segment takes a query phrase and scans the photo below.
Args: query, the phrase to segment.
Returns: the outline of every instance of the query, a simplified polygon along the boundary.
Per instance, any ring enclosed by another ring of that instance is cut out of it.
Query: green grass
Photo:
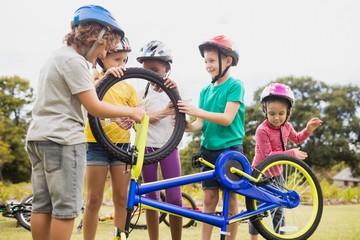
[[[322,219],[318,228],[310,239],[317,240],[355,240],[359,239],[360,233],[360,204],[348,205],[326,206],[324,208]],[[0,216],[0,228],[1,230],[0,239],[22,240],[31,239],[31,233],[21,227],[16,227],[16,220]],[[111,222],[100,222],[99,225],[96,240],[110,240],[113,236],[113,226]],[[183,230],[183,239],[190,239],[195,240],[200,239],[200,223],[197,223],[197,227],[192,227]],[[130,235],[130,240],[144,240],[148,239],[146,230],[134,230]],[[165,224],[161,224],[160,231],[160,239],[165,240],[170,239],[170,230]],[[247,231],[247,224],[240,224],[237,239],[249,239]],[[76,233],[76,229],[74,229],[74,233],[71,239],[78,240],[83,239],[81,234]],[[213,238],[211,239],[219,239],[218,234],[218,229],[214,227]],[[81,219],[76,219],[76,227],[80,220]]]

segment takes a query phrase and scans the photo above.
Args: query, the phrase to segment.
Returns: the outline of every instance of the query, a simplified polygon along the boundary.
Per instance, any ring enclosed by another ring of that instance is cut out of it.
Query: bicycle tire
[[[31,231],[31,222],[30,224],[32,206],[33,196],[34,195],[29,195],[21,201],[21,205],[22,205],[25,207],[18,212],[17,211],[16,218],[21,226],[30,231]]]
[[[140,206],[135,207],[135,208],[130,220],[130,228],[135,229],[147,229],[147,225],[145,215],[145,209],[141,207],[141,204],[138,205]],[[167,213],[163,212],[160,212],[159,217],[159,224],[165,220]],[[160,192],[160,197],[161,201],[165,202],[165,195],[161,190]]]
[[[289,240],[297,240],[308,239],[314,232],[318,226],[322,216],[323,206],[323,200],[321,188],[319,183],[311,169],[306,163],[288,155],[279,154],[268,157],[257,166],[253,171],[252,176],[258,178],[265,175],[269,177],[274,177],[278,174],[271,173],[282,171],[281,183],[272,180],[271,185],[282,190],[295,190],[300,196],[300,204],[294,208],[282,208],[279,216],[279,221],[273,220],[272,214],[274,212],[267,211],[267,214],[259,214],[250,218],[250,220],[259,233],[266,239]],[[246,196],[246,206],[248,211],[253,211],[257,209],[257,201]],[[278,222],[277,226],[274,225]],[[276,196],[276,193],[272,193]]]
[[[151,152],[146,152],[144,158],[144,164],[150,164],[161,160],[167,156],[177,147],[181,140],[185,129],[185,114],[181,113],[180,112],[177,105],[177,101],[181,99],[177,90],[165,87],[163,78],[153,71],[141,68],[127,68],[124,74],[121,78],[114,77],[113,75],[109,75],[100,81],[96,88],[96,91],[100,100],[102,100],[107,92],[110,91],[111,87],[120,82],[128,83],[135,82],[140,85],[140,84],[144,85],[149,82],[158,86],[166,94],[174,109],[174,127],[171,135],[162,146]],[[97,142],[111,155],[128,164],[132,164],[132,160],[131,155],[127,149],[124,149],[113,143],[113,141],[107,135],[107,133],[104,129],[104,121],[98,117],[93,116],[89,114],[88,117],[91,130]],[[139,97],[143,91],[145,87],[134,88]]]
[[[195,202],[191,197],[191,196],[183,192],[182,193],[182,199],[183,207],[188,209],[197,210],[197,207]],[[188,228],[196,224],[194,219],[182,217],[183,221],[182,227],[184,228]],[[168,218],[169,214],[167,214],[164,219],[163,221],[169,228],[170,226],[170,224]]]

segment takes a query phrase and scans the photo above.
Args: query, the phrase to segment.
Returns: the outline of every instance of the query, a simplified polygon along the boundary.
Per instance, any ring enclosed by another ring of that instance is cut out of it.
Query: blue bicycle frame
[[[226,231],[227,225],[236,222],[243,220],[255,215],[278,207],[293,208],[299,205],[300,197],[296,191],[282,191],[281,188],[276,188],[266,184],[262,187],[255,187],[256,183],[261,181],[262,174],[258,179],[251,177],[251,167],[246,157],[239,152],[229,150],[224,152],[218,157],[214,170],[163,180],[149,183],[139,184],[135,178],[132,178],[130,184],[127,207],[128,211],[128,222],[134,207],[140,204],[143,208],[166,212],[170,214],[186,217],[215,226],[220,228],[221,238],[228,234]],[[165,189],[203,181],[209,179],[217,178],[223,189],[223,203],[222,216],[218,215],[200,212],[145,197],[144,194]],[[230,191],[262,202],[255,211],[244,211],[228,218],[228,214]],[[205,164],[208,162],[202,160]]]

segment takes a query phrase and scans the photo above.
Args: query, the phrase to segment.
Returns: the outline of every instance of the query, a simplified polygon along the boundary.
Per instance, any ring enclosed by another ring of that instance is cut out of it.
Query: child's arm
[[[302,160],[306,158],[307,157],[307,153],[303,151],[300,150],[300,148],[295,148],[283,151],[281,148],[280,141],[280,139],[278,143],[274,143],[273,147],[270,140],[274,137],[273,136],[268,134],[266,130],[262,129],[257,129],[256,134],[255,132],[256,150],[255,148],[256,153],[256,157],[254,159],[253,166],[257,166],[262,160],[271,155],[281,154],[285,154],[296,157],[297,158]]]
[[[321,120],[317,117],[313,118],[307,123],[307,127],[300,132],[298,134],[294,129],[291,124],[289,124],[290,130],[289,140],[296,144],[299,144],[305,141],[322,123],[322,120]]]
[[[92,115],[97,116],[103,118],[129,117],[139,123],[142,119],[145,112],[143,108],[139,107],[118,106],[108,103],[104,101],[100,101],[97,96],[95,90],[88,90],[90,91],[85,91],[78,94],[77,95],[79,99],[87,111]]]
[[[312,118],[307,124],[306,129],[306,131],[310,134],[312,134],[318,127],[322,125],[323,121],[317,117]]]
[[[198,118],[193,122],[192,123],[188,120],[186,120],[186,124],[185,129],[186,132],[192,132],[201,131],[203,126],[203,120],[200,118]]]
[[[172,102],[169,102],[167,106],[163,109],[159,111],[155,112],[150,112],[146,113],[150,116],[149,122],[152,123],[156,122],[164,118],[169,116],[174,115],[174,110]]]
[[[149,122],[152,123],[156,122],[168,116],[173,115],[174,115],[174,110],[172,102],[169,102],[167,106],[163,109],[159,111],[155,112],[151,112],[147,113],[150,117]],[[168,89],[173,89],[177,90],[177,86],[176,82],[167,77],[164,78],[164,83],[165,87],[170,88]],[[161,88],[159,92],[163,92]]]
[[[227,102],[224,113],[221,113],[209,112],[202,109],[194,106],[187,102],[183,100],[179,100],[178,103],[179,111],[185,113],[191,116],[193,116],[224,126],[229,126],[232,122],[233,121],[240,106],[240,102]]]

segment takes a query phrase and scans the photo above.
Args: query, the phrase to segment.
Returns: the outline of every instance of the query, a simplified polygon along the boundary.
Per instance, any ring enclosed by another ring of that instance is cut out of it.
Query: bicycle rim
[[[185,129],[185,114],[179,112],[177,101],[181,98],[176,90],[165,87],[163,78],[154,72],[146,69],[138,68],[127,68],[124,74],[121,78],[117,78],[112,75],[107,76],[98,84],[96,89],[99,99],[115,104],[120,105],[114,102],[118,93],[122,93],[122,101],[127,101],[121,105],[134,106],[143,105],[148,113],[153,113],[165,109],[170,102],[174,109],[170,111],[172,116],[162,117],[158,117],[159,122],[154,124],[159,124],[159,129],[163,126],[161,121],[170,122],[173,126],[167,129],[161,142],[157,140],[157,146],[146,145],[150,147],[145,153],[144,160],[144,164],[148,164],[156,162],[164,158],[168,155],[177,147],[181,140]],[[111,155],[126,163],[131,163],[131,159],[130,148],[134,145],[135,137],[135,131],[131,128],[127,130],[121,129],[119,126],[124,119],[103,119],[89,115],[89,125],[96,140]],[[161,94],[162,104],[158,105],[152,104],[152,100],[156,99]],[[149,93],[144,99],[143,97],[149,83],[151,83]],[[149,134],[146,139],[151,140],[151,136]],[[154,125],[150,125],[150,128],[157,127]]]
[[[145,213],[145,209],[140,208],[140,206],[136,207],[135,207],[131,217],[130,224],[130,228],[135,229],[147,229],[147,226]]]
[[[290,190],[294,190],[300,195],[300,202],[298,206],[294,208],[285,208],[268,211],[263,215],[251,217],[250,221],[262,236],[267,239],[307,239],[314,233],[321,219],[323,207],[323,201],[321,189],[318,181],[309,167],[302,161],[287,155],[275,155],[267,158],[256,167],[253,172],[253,177],[258,178],[262,176],[273,177],[278,177],[271,185],[285,191]],[[246,198],[246,206],[249,211],[258,209],[257,203],[254,199]],[[279,183],[280,178],[277,174],[281,171],[283,177]]]
[[[24,207],[21,211],[17,213],[16,218],[21,226],[30,231],[31,229],[31,224],[30,224],[32,205],[33,195],[31,195],[23,199],[21,203]]]

